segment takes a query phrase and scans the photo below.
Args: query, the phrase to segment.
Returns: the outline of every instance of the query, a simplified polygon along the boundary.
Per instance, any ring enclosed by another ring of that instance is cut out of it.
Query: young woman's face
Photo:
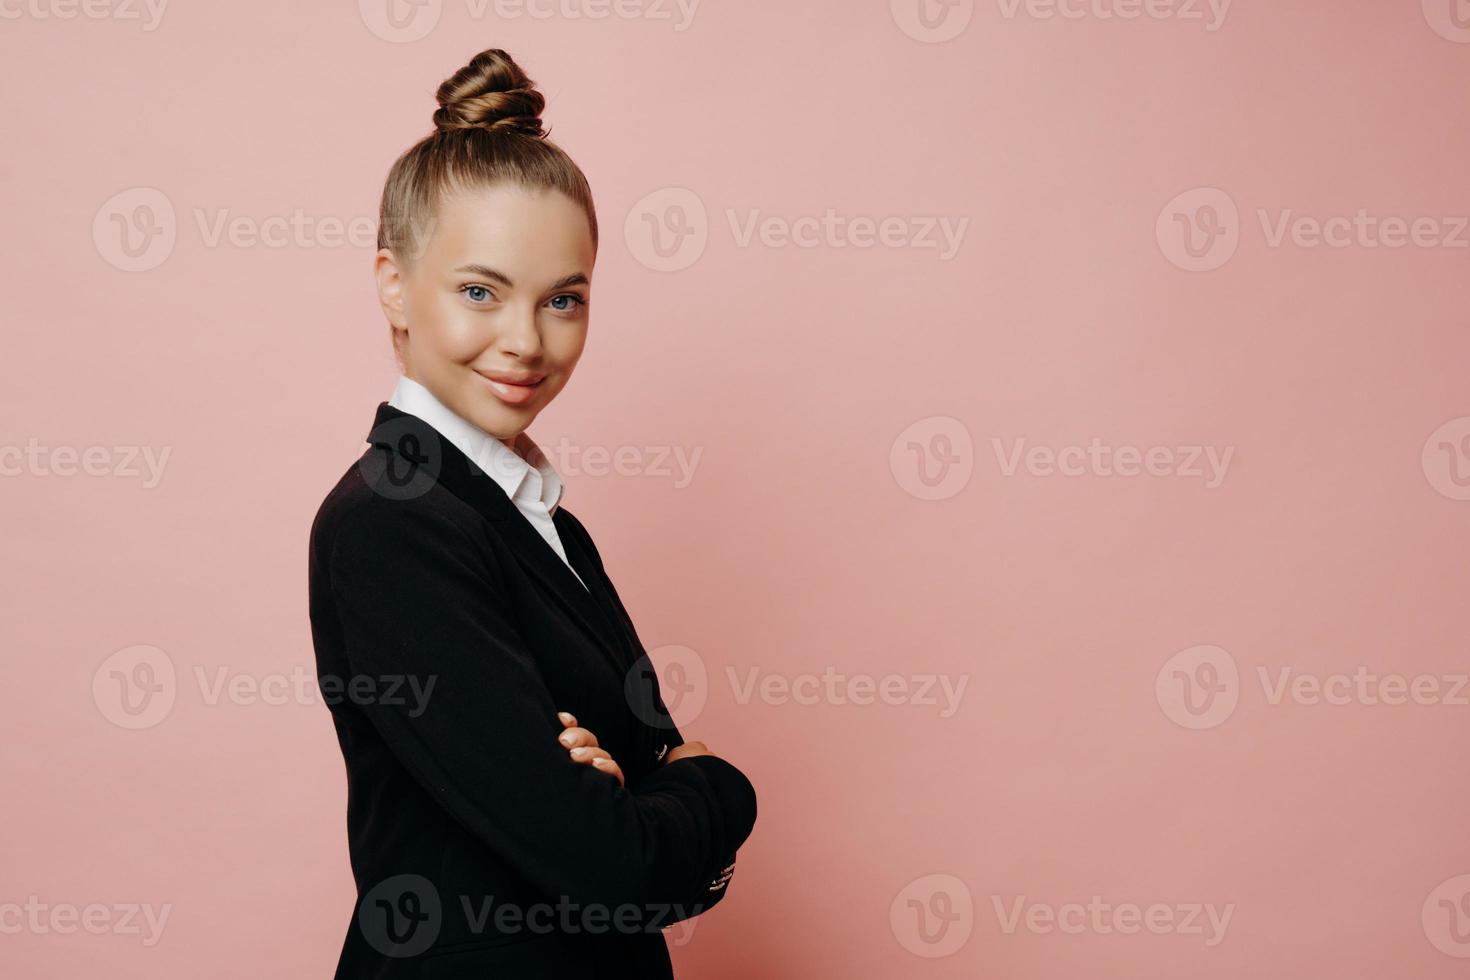
[[[506,184],[446,196],[420,254],[405,267],[386,249],[379,251],[376,269],[380,299],[395,332],[405,375],[422,384],[456,413],[509,444],[565,386],[583,350],[587,332],[590,283],[595,257],[587,216],[575,202],[556,190],[532,191]]]

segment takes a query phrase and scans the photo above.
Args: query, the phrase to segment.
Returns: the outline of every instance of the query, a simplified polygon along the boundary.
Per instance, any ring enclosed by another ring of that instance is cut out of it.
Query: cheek
[[[586,342],[586,328],[554,331],[546,343],[547,355],[565,369],[570,369],[580,357]]]
[[[417,295],[411,311],[410,329],[418,334],[417,341],[447,359],[462,360],[474,357],[478,352],[479,325],[474,316],[455,295],[437,289]]]

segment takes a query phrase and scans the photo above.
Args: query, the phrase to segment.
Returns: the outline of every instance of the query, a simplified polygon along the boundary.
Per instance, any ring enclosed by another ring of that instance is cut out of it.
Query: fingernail
[[[588,754],[589,750],[585,747],[579,747],[571,750],[571,756],[574,758],[583,758]]]
[[[559,740],[565,745],[570,745],[575,741],[575,737],[572,733],[568,732],[559,736]]]
[[[570,723],[572,716],[566,712],[558,712],[557,717],[564,723]]]

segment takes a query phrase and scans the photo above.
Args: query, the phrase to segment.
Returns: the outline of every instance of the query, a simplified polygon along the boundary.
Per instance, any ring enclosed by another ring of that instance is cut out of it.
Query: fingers
[[[667,752],[662,763],[667,764],[680,759],[704,755],[712,755],[703,741],[687,741]]]
[[[620,785],[624,785],[624,777],[621,769],[614,760],[609,757],[605,758],[596,758],[592,760],[592,765],[600,771],[615,775]]]
[[[607,749],[594,749],[583,747],[572,749],[571,754],[573,763],[586,763],[601,773],[611,773],[616,777],[619,784],[623,782],[623,768],[613,760],[612,755],[607,754]]]
[[[566,728],[559,737],[559,742],[570,750],[569,754],[574,761],[591,765],[600,771],[615,775],[620,785],[625,785],[624,776],[621,769],[606,750],[600,748],[595,735],[585,728],[577,727],[575,717],[567,712],[558,712],[558,718]]]
[[[605,749],[582,746],[572,749],[569,754],[574,761],[590,764],[600,771],[615,775],[621,786],[625,783],[621,769]]]
[[[599,743],[595,735],[587,729],[578,727],[569,727],[558,736],[559,742],[565,747],[569,749],[581,746],[592,747],[597,747]]]

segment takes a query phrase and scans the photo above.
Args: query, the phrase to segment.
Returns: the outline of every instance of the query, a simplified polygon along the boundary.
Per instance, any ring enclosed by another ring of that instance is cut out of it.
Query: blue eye
[[[472,284],[462,288],[462,292],[473,302],[477,303],[486,301],[492,297],[488,288],[482,285]]]
[[[586,306],[586,301],[576,294],[562,294],[553,298],[550,302],[554,304],[562,300],[569,300],[575,302],[579,306],[555,306],[554,308],[559,312],[572,312],[579,308]]]

